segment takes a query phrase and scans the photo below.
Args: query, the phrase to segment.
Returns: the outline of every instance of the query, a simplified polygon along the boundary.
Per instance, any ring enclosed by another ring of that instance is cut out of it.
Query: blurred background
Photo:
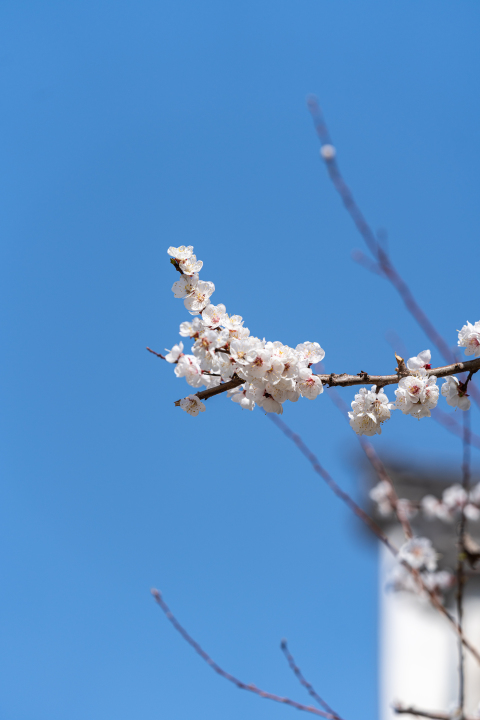
[[[394,331],[410,356],[430,346],[390,286],[351,260],[361,241],[328,180],[304,100],[309,92],[319,95],[345,177],[373,227],[387,229],[392,256],[430,318],[453,347],[462,324],[480,319],[478,299],[480,8],[476,3],[441,0],[395,3],[366,0],[271,2],[73,0],[66,2],[6,0],[0,5],[1,360],[0,717],[10,720],[123,720],[146,717],[266,720],[294,716],[294,710],[244,694],[217,677],[175,633],[149,595],[158,586],[180,620],[219,663],[246,682],[309,703],[278,649],[285,636],[303,671],[329,703],[346,718],[369,719],[378,714],[378,548],[261,410],[243,411],[224,396],[208,401],[206,413],[194,419],[172,405],[189,390],[168,365],[145,352],[146,344],[160,352],[178,342],[178,325],[190,316],[169,289],[176,278],[165,251],[171,245],[192,244],[204,265],[201,278],[215,282],[214,301],[243,316],[253,335],[294,345],[310,339],[323,345],[327,371],[391,373],[396,364],[386,335]],[[364,501],[356,436],[325,394],[316,400],[285,405],[284,420],[304,438],[344,489]],[[381,454],[460,468],[462,442],[435,423],[396,414],[373,443]],[[344,388],[341,395],[350,404],[355,391]],[[433,347],[432,364],[444,364]]]

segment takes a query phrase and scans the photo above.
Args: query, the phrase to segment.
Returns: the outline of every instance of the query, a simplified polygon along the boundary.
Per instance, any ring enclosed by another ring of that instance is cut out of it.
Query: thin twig
[[[316,473],[320,475],[335,494],[361,519],[389,550],[397,558],[398,551],[378,525],[359,507],[349,495],[340,488],[299,436],[295,433],[281,420],[272,414],[267,415],[287,437],[293,441],[303,455],[308,459]],[[465,646],[480,665],[480,653],[465,637],[463,631],[454,618],[446,609],[432,590],[427,587],[418,571],[405,562],[400,563],[411,573],[420,588],[429,598],[431,603],[448,621]]]
[[[240,689],[251,692],[261,697],[296,708],[297,709],[331,720],[338,720],[338,716],[333,714],[324,712],[312,706],[307,706],[285,697],[279,696],[262,690],[251,684],[246,684],[220,667],[203,649],[190,635],[178,621],[165,602],[160,592],[156,589],[152,589],[151,592],[155,600],[173,626],[185,640],[216,673],[233,684]]]
[[[376,261],[382,273],[396,289],[411,315],[438,349],[448,363],[452,363],[455,359],[454,354],[447,343],[436,329],[426,314],[416,301],[408,285],[397,270],[385,248],[380,244],[356,202],[339,169],[335,153],[331,153],[324,158],[328,174],[345,207]],[[316,97],[310,95],[307,100],[307,106],[313,120],[315,129],[322,146],[331,144],[331,138],[323,114]],[[480,392],[476,386],[472,385],[470,395],[480,407]]]
[[[147,347],[146,346],[147,351],[148,351],[154,355],[164,360],[166,360],[166,357],[161,354],[154,351],[151,348]]]
[[[340,171],[335,155],[325,160],[327,171],[332,182],[349,214],[372,254],[379,264],[385,275],[397,290],[409,311],[448,362],[451,363],[455,360],[452,351],[415,300],[408,286],[398,272],[384,249],[380,244],[356,202]],[[313,120],[316,131],[322,145],[331,144],[329,132],[321,109],[315,96],[310,96],[307,100],[307,106]]]
[[[315,690],[311,684],[304,677],[300,669],[296,664],[294,659],[288,648],[287,641],[282,639],[281,645],[281,649],[287,660],[289,666],[303,687],[305,687],[307,691],[324,710],[338,720],[342,720],[341,716],[338,715]]]

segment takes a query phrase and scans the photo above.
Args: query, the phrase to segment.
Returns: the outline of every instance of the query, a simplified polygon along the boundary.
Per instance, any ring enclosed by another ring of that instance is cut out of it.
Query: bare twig
[[[216,673],[240,689],[245,690],[267,699],[290,706],[303,711],[331,720],[339,720],[335,714],[324,712],[312,706],[307,706],[285,697],[279,696],[262,690],[251,684],[246,684],[220,667],[189,634],[178,621],[165,602],[160,592],[153,588],[151,592],[157,603],[173,626],[185,640]]]
[[[342,177],[335,154],[325,160],[327,171],[332,182],[349,214],[372,254],[379,264],[384,274],[397,290],[409,311],[449,364],[454,361],[454,356],[448,345],[440,335],[416,301],[408,286],[394,266],[390,258],[380,244],[353,197],[352,193]],[[322,145],[332,144],[322,111],[315,96],[308,96],[307,105],[313,120],[316,131]]]
[[[296,664],[294,659],[288,648],[287,641],[282,639],[281,645],[281,649],[287,660],[289,666],[296,676],[301,684],[301,685],[305,687],[307,691],[324,710],[337,720],[342,720],[342,718],[321,698],[310,683],[305,679],[300,669]]]
[[[269,414],[268,416],[286,436],[293,441],[303,455],[308,459],[316,473],[320,475],[335,494],[361,519],[389,550],[397,558],[398,551],[378,525],[363,511],[347,493],[340,488],[299,436],[295,433],[281,420],[276,416]],[[480,665],[480,653],[464,635],[463,631],[454,618],[446,609],[432,590],[427,587],[418,570],[414,569],[405,562],[400,563],[411,573],[420,588],[429,598],[431,603],[448,621],[463,643]]]
[[[161,354],[154,351],[151,348],[147,347],[146,346],[147,351],[148,351],[157,357],[162,358],[160,359],[166,360],[166,357]]]

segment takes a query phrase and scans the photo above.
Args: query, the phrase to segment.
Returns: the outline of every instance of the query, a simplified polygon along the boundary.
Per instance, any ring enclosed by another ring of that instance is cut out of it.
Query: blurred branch
[[[157,603],[173,626],[182,637],[213,670],[219,675],[240,689],[248,691],[257,695],[260,697],[284,704],[306,712],[332,720],[339,720],[338,716],[334,714],[324,712],[313,707],[304,705],[288,698],[279,696],[262,690],[251,684],[248,685],[224,670],[216,663],[188,633],[178,621],[164,601],[160,592],[156,589],[152,589],[151,593]]]
[[[328,472],[323,468],[318,459],[306,445],[300,436],[295,433],[277,416],[268,413],[268,418],[295,444],[303,455],[308,459],[316,473],[320,475],[333,492],[359,517],[390,551],[397,558],[398,551],[381,529],[355,502],[347,493],[340,488]],[[405,562],[400,563],[411,573],[420,588],[429,598],[431,603],[448,621],[461,640],[464,646],[468,650],[480,665],[480,653],[464,635],[463,631],[454,618],[446,609],[432,590],[427,587],[418,570],[414,569]]]
[[[422,710],[413,706],[405,707],[398,705],[394,705],[393,709],[396,714],[408,714],[413,715],[418,717],[422,717],[429,718],[433,720],[452,720],[452,715],[448,713],[433,712]],[[465,720],[475,720],[475,718],[469,718],[465,717]]]
[[[281,641],[281,649],[287,660],[289,666],[298,679],[302,686],[304,686],[308,692],[324,710],[337,720],[342,720],[342,718],[320,697],[313,687],[304,677],[301,671],[295,662],[295,661],[288,648],[286,639]]]

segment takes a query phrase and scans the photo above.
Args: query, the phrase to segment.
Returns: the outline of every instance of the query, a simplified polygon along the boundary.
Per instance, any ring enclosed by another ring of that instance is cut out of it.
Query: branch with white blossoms
[[[172,263],[181,276],[172,286],[175,298],[183,299],[186,308],[195,318],[180,325],[180,336],[193,340],[191,354],[185,353],[182,341],[164,355],[154,353],[175,366],[175,376],[184,378],[192,388],[206,388],[174,403],[195,417],[206,408],[202,401],[224,392],[243,409],[253,410],[256,404],[267,413],[282,414],[285,401],[296,402],[301,397],[313,400],[323,393],[324,387],[370,385],[372,390],[362,387],[355,397],[349,417],[351,426],[359,436],[380,434],[382,424],[389,419],[393,410],[397,409],[418,419],[428,417],[438,401],[440,391],[436,384],[438,378],[448,378],[441,390],[449,405],[466,411],[471,406],[467,394],[468,381],[480,368],[480,321],[474,325],[467,323],[459,333],[459,345],[465,347],[466,354],[475,355],[475,359],[435,368],[431,367],[429,349],[406,362],[396,355],[398,365],[392,375],[372,375],[363,371],[354,376],[346,373],[315,374],[311,367],[322,360],[326,353],[317,342],[303,342],[292,348],[278,341],[271,342],[250,335],[241,316],[227,314],[224,304],[213,305],[210,300],[215,288],[213,282],[200,280],[199,273],[204,264],[193,253],[193,246],[168,248]],[[383,389],[390,384],[398,384],[395,402],[390,402]],[[454,375],[463,372],[470,372],[466,382],[462,383]]]

